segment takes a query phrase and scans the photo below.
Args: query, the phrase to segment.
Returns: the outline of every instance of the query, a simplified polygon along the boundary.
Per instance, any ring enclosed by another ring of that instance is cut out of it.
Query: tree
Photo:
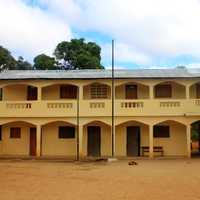
[[[18,70],[33,70],[33,69],[32,65],[28,62],[24,60],[24,58],[20,56],[17,61],[15,69]]]
[[[34,68],[40,70],[54,70],[58,69],[57,63],[54,57],[51,57],[44,54],[43,54],[36,56],[34,59]]]
[[[1,46],[0,47],[0,70],[9,69],[15,69],[16,65],[16,61],[9,51],[5,48]]]
[[[86,43],[84,39],[72,39],[70,42],[66,41],[64,41],[58,44],[55,50],[54,54],[56,58],[59,62],[60,67],[66,69],[103,69],[104,67],[100,64],[101,59],[100,52],[101,54],[101,49],[96,43],[90,42]]]

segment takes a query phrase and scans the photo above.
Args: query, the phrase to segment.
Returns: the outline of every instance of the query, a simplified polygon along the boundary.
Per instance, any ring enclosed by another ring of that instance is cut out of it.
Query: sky
[[[164,67],[174,67],[182,65],[189,67],[200,67],[200,28],[199,24],[200,18],[200,0],[97,0],[0,0],[0,44],[10,50],[15,57],[22,56],[30,62],[33,62],[33,58],[37,55],[43,53],[51,56],[57,44],[64,40],[68,41],[73,38],[84,38],[88,41],[93,41],[100,45],[102,49],[102,63],[106,68],[110,68],[111,64],[111,40],[115,39],[115,66],[122,69]]]

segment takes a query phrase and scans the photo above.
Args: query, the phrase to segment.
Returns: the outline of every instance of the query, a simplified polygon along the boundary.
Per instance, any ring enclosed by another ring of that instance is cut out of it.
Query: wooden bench
[[[164,151],[162,146],[154,146],[153,148],[153,152],[157,152],[161,153],[161,157],[162,156],[164,155]],[[144,153],[148,152],[149,154],[149,146],[143,146],[142,148],[141,146],[142,152],[142,156],[144,156]]]

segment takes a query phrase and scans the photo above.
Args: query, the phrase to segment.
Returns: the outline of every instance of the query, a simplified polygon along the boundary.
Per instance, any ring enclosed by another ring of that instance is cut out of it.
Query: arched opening
[[[183,124],[177,121],[171,120],[165,120],[167,121],[160,122],[154,125],[153,128],[153,142],[154,148],[157,147],[159,147],[163,151],[161,155],[159,152],[154,152],[154,155],[157,156],[163,155],[166,156],[187,156],[187,137],[186,126]]]
[[[0,92],[1,99],[7,101],[32,101],[37,100],[38,96],[38,91],[37,87],[31,85],[21,84],[10,84],[3,87]]]
[[[191,155],[195,157],[196,156],[200,156],[200,120],[196,121],[191,124]]]
[[[116,154],[118,157],[122,157],[126,156],[131,157],[144,156],[142,153],[142,147],[145,146],[149,146],[149,130],[148,125],[138,121],[127,121],[116,126],[116,132],[115,130],[116,136]]]
[[[140,83],[134,82],[127,82],[129,83],[122,84],[118,86],[116,86],[115,91],[115,93],[116,99],[148,99],[149,97],[149,87],[146,85]]]
[[[76,99],[77,97],[78,87],[74,85],[68,84],[53,84],[55,85],[50,85],[42,88],[42,100],[59,100],[72,99]]]
[[[35,125],[28,122],[22,121],[14,121],[12,122],[6,123],[1,125],[0,128],[0,154],[6,156],[36,156],[36,127]]]
[[[173,81],[168,81],[166,82],[162,82],[154,86],[154,97],[160,99],[184,99],[186,96],[185,86]]]
[[[190,98],[193,99],[200,99],[200,82],[198,82],[190,86],[189,93],[190,91]]]
[[[93,121],[89,123],[88,123],[83,126],[83,153],[85,156],[92,157],[106,157],[111,156],[112,152],[111,153],[112,149],[111,130],[111,126],[103,122],[99,121]]]
[[[43,125],[42,127],[41,150],[41,155],[44,156],[57,156],[73,158],[77,155],[76,143],[77,131],[77,127],[73,124],[63,121],[55,121]]]
[[[85,85],[83,88],[83,98],[86,99],[110,99],[111,97],[111,90],[110,86],[106,85],[108,84],[103,84],[96,82],[97,83],[88,84],[90,85]]]

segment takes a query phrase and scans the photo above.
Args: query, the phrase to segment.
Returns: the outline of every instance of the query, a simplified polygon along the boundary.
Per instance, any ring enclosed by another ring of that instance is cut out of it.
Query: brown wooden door
[[[137,85],[126,85],[126,99],[137,99],[138,98],[137,95]]]
[[[200,84],[196,84],[196,98],[199,99],[200,97]]]
[[[98,126],[89,126],[87,132],[88,130],[88,143],[87,148],[88,152],[88,156],[99,157],[101,153],[100,154],[101,146],[101,128]]]
[[[30,128],[30,156],[36,156],[36,128]]]
[[[140,156],[140,127],[136,126],[131,126],[127,127],[127,156]]]
[[[32,86],[28,86],[27,91],[27,100],[37,100],[37,88]]]

